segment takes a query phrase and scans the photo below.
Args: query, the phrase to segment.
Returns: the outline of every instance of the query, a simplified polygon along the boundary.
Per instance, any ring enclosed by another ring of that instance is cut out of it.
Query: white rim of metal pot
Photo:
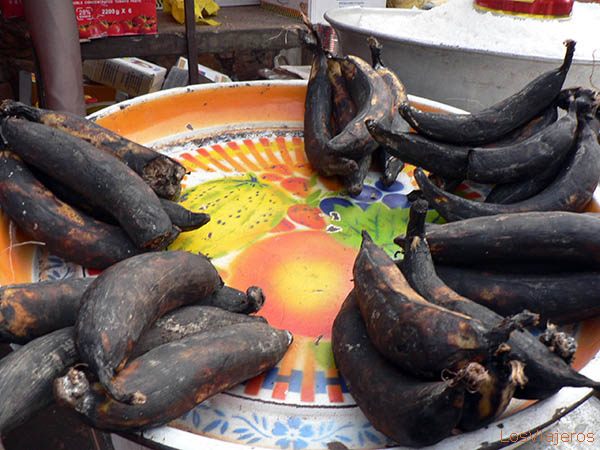
[[[345,16],[358,12],[367,14],[372,13],[381,14],[384,10],[386,14],[402,16],[411,15],[426,14],[427,10],[412,10],[377,8],[366,8],[358,7],[336,8],[329,10],[324,14],[324,18],[335,28],[344,31],[350,31],[354,33],[368,37],[373,36],[377,38],[391,40],[398,43],[409,44],[419,47],[431,49],[442,49],[445,51],[462,53],[467,52],[480,55],[493,56],[511,59],[541,62],[558,65],[562,64],[563,58],[558,58],[544,57],[532,55],[522,55],[489,50],[485,50],[424,42],[415,39],[407,38],[400,38],[394,34],[373,30],[367,30],[358,26],[346,23],[340,20]],[[573,58],[573,64],[587,64],[592,65],[594,61],[578,58]]]

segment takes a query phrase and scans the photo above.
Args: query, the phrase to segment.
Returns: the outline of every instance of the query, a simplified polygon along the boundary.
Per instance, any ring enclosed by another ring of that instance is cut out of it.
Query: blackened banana
[[[472,201],[443,191],[438,188],[430,181],[421,169],[415,170],[415,178],[426,199],[446,220],[451,221],[481,216],[532,211],[563,211],[582,212],[590,202],[600,179],[600,146],[597,135],[598,123],[589,117],[579,119],[580,128],[575,150],[552,183],[540,193],[523,201],[504,205]]]
[[[121,228],[103,223],[89,217],[61,201],[39,182],[35,178],[20,158],[10,151],[0,151],[0,207],[18,226],[30,238],[44,243],[50,252],[60,257],[88,268],[102,269],[140,252]]]
[[[97,202],[86,198],[68,188],[56,180],[34,168],[31,169],[35,176],[40,181],[60,199],[97,220],[113,225],[119,224],[115,218]],[[189,231],[194,230],[206,224],[210,219],[209,214],[198,212],[194,212],[173,201],[163,198],[159,198],[161,206],[169,217],[173,225],[182,231]]]
[[[527,179],[511,183],[497,184],[493,187],[486,197],[485,202],[488,203],[507,204],[516,203],[527,199],[541,192],[551,184],[561,170],[565,160],[576,150],[574,148],[571,152],[566,154],[564,158],[554,160],[541,172]]]
[[[26,421],[44,407],[53,401],[52,385],[56,378],[66,373],[69,367],[78,362],[78,356],[76,351],[73,327],[68,327],[37,338],[0,360],[0,436],[5,432]],[[262,318],[227,312],[218,308],[203,306],[191,306],[177,309],[157,321],[148,331],[144,333],[135,347],[132,354],[137,356],[145,353],[161,345],[179,340],[190,335],[214,330],[242,322],[265,322]]]
[[[265,297],[263,291],[259,286],[251,286],[244,292],[227,286],[223,286],[215,291],[207,297],[198,300],[197,304],[209,306],[214,306],[230,312],[245,314],[251,314],[259,311],[265,303]]]
[[[557,107],[553,102],[553,104],[540,113],[540,114],[525,124],[492,143],[483,146],[492,148],[494,147],[517,143],[529,138],[538,133],[553,123],[558,119],[558,111]]]
[[[96,428],[115,431],[139,430],[163,424],[178,417],[206,399],[257,375],[272,367],[282,358],[291,342],[291,334],[286,331],[275,329],[264,323],[254,322],[234,324],[205,333],[195,334],[174,342],[154,348],[131,362],[118,374],[114,381],[120,391],[142,392],[146,399],[145,403],[132,405],[118,402],[109,397],[106,391],[97,383],[90,385],[83,373],[72,368],[66,376],[56,379],[54,385],[55,398],[62,404],[72,408],[82,415],[83,419]]]
[[[381,356],[370,341],[353,292],[349,294],[337,315],[332,327],[332,346],[335,363],[343,377],[354,400],[375,428],[400,445],[405,446],[417,447],[434,444],[449,436],[457,426],[462,415],[465,393],[467,388],[476,390],[477,380],[472,376],[478,372],[475,362],[469,371],[470,381],[465,371],[453,379],[442,381],[426,381],[407,375]]]
[[[381,178],[380,177],[382,184],[386,187],[390,187],[397,180],[398,176],[404,167],[405,163],[400,159],[392,155],[386,150],[380,146],[378,153],[379,153],[379,157],[382,162],[383,172]]]
[[[417,217],[410,222],[406,234],[421,238],[419,239],[405,237],[394,240],[407,248],[405,257],[401,264],[403,272],[412,286],[420,288],[431,302],[453,311],[478,319],[484,324],[490,326],[502,319],[501,315],[459,294],[447,286],[438,276],[432,262],[429,248],[433,249],[433,244],[427,245],[428,237],[423,239],[422,224],[424,217]],[[524,387],[517,387],[514,394],[517,398],[534,399],[546,398],[565,386],[600,388],[600,383],[590,379],[578,373],[559,356],[551,352],[548,347],[526,330],[512,332],[507,342],[511,349],[511,357],[525,364],[524,374],[528,381]],[[440,225],[433,228],[443,227],[447,225]],[[497,401],[500,397],[491,397]],[[462,222],[450,224],[454,226]]]
[[[381,76],[367,63],[359,57],[350,55],[340,60],[342,72],[347,82],[352,97],[357,107],[357,112],[355,116],[342,131],[332,138],[327,144],[327,148],[335,155],[348,158],[359,159],[374,151],[377,147],[377,143],[373,139],[365,125],[365,120],[371,120],[391,122],[391,99],[388,88]]]
[[[526,309],[539,314],[543,323],[549,320],[558,324],[579,322],[600,314],[600,272],[570,272],[546,274],[507,273],[469,268],[439,265],[435,268],[441,279],[453,289],[466,297],[491,309],[504,316]]]
[[[572,148],[576,138],[577,124],[577,111],[573,106],[566,115],[529,138],[515,144],[505,146],[489,148],[470,148],[468,158],[467,179],[481,183],[505,183],[523,180],[540,173],[556,160],[563,160]]]
[[[459,178],[446,178],[432,172],[429,175],[429,179],[437,186],[444,191],[453,192],[459,187],[463,180]]]
[[[4,286],[0,288],[0,342],[10,342],[22,344],[58,329],[74,325],[80,303],[80,299],[84,291],[92,282],[92,278],[70,278],[65,280],[51,281]]]
[[[90,120],[72,114],[35,108],[15,101],[7,100],[0,104],[0,115],[16,116],[55,128],[85,140],[99,149],[117,156],[134,171],[144,179],[159,196],[168,199],[175,199],[179,196],[181,189],[181,181],[186,172],[185,168],[175,160],[125,138],[116,133],[101,126]]]
[[[183,232],[190,231],[197,229],[204,225],[210,221],[210,215],[202,212],[195,212],[187,209],[178,203],[165,199],[160,198],[160,202],[162,207],[168,216],[174,226],[175,226]]]
[[[358,170],[352,174],[347,176],[343,177],[343,181],[346,188],[348,192],[351,196],[357,196],[361,193],[364,186],[364,182],[368,174],[372,161],[372,154],[367,154],[367,155],[358,160]]]
[[[213,293],[222,283],[217,271],[208,259],[202,255],[181,251],[166,251],[139,255],[114,265],[100,274],[85,291],[75,327],[77,348],[82,362],[86,363],[115,399],[126,402],[143,402],[144,398],[133,392],[124,392],[113,384],[113,375],[124,367],[139,337],[156,319],[173,309],[206,297]]]
[[[556,102],[558,107],[567,110],[574,101],[579,111],[596,116],[596,118],[600,119],[600,115],[598,113],[598,109],[600,105],[600,92],[581,87],[564,89],[558,94]]]
[[[303,38],[307,46],[313,53],[313,59],[306,94],[304,120],[304,138],[306,155],[311,166],[321,175],[327,176],[340,175],[349,175],[358,171],[358,164],[353,160],[333,155],[327,148],[327,143],[333,136],[331,119],[332,115],[332,88],[327,75],[327,57],[315,32],[304,34]]]
[[[422,112],[406,104],[401,106],[400,113],[409,124],[420,134],[439,141],[463,145],[474,144],[485,144],[495,141],[512,130],[527,122],[537,115],[554,101],[560,92],[573,58],[575,47],[575,41],[565,41],[566,51],[563,63],[560,67],[542,74],[525,86],[522,90],[494,105],[480,112],[465,115]]]
[[[388,87],[392,98],[392,121],[391,125],[393,130],[409,131],[410,127],[398,113],[401,104],[409,102],[404,86],[395,73],[385,66],[381,58],[381,54],[382,46],[376,38],[370,36],[367,40],[370,49],[372,62],[372,66],[382,78]],[[390,154],[385,147],[379,149],[383,154],[383,174],[381,178],[383,185],[389,187],[394,183],[404,166],[404,162],[400,159]]]
[[[425,238],[425,221],[427,210],[427,201],[418,199],[411,204],[404,246],[404,257],[400,266],[403,274],[413,289],[427,300],[436,305],[468,315],[481,320],[485,325],[493,326],[504,319],[500,316],[494,317],[493,313],[479,317],[476,305],[470,308],[464,305],[472,302],[468,299],[460,296],[446,285],[437,275]],[[503,344],[497,349],[495,357],[486,366],[486,375],[482,380],[481,388],[476,392],[466,394],[463,416],[459,426],[465,430],[473,430],[490,423],[506,409],[518,385],[525,385],[526,379],[523,369],[523,363],[510,354],[511,344]],[[516,314],[521,313],[518,320],[522,326],[537,323],[539,316],[520,310]]]
[[[490,363],[477,391],[465,394],[465,402],[463,408],[463,414],[457,428],[467,431],[473,431],[490,424],[506,410],[517,389],[526,385],[528,380],[524,372],[525,364],[516,359],[509,359],[509,355],[512,349],[509,345],[505,345],[500,356]]]
[[[374,346],[387,358],[407,373],[431,379],[439,379],[445,371],[455,372],[466,367],[471,361],[485,365],[493,356],[500,344],[506,341],[515,324],[511,321],[503,321],[494,328],[489,329],[479,322],[463,314],[456,313],[427,301],[412,289],[394,262],[383,250],[376,246],[368,235],[363,231],[363,241],[353,269],[356,297],[370,338]]]
[[[426,237],[434,260],[441,264],[462,264],[466,265],[513,262],[516,258],[521,262],[561,263],[564,268],[572,266],[594,268],[600,267],[600,219],[595,215],[560,212],[532,212],[480,217],[427,227]],[[403,236],[394,240],[399,246],[404,242]]]
[[[466,147],[449,145],[431,140],[413,133],[403,132],[397,133],[388,126],[382,123],[373,121],[367,121],[366,126],[376,141],[382,146],[386,148],[388,153],[410,164],[420,167],[444,177],[456,179],[466,177],[470,149]]]
[[[52,402],[52,383],[55,378],[63,375],[68,366],[75,364],[77,360],[77,354],[73,339],[73,327],[55,331],[31,341],[0,360],[0,436],[11,429],[25,422],[37,412]]]
[[[232,312],[213,306],[193,305],[178,308],[166,314],[160,318],[146,331],[142,334],[135,346],[130,358],[132,360],[145,353],[163,344],[180,340],[192,334],[203,333],[239,323],[252,322],[259,322],[266,323],[265,318]]]
[[[340,62],[334,59],[329,59],[327,62],[328,67],[327,72],[328,77],[331,84],[333,97],[333,108],[334,134],[340,133],[356,115],[356,107],[351,97],[341,70]]]
[[[382,124],[368,122],[367,127],[378,142],[389,148],[389,153],[398,156],[407,162],[435,173],[440,176],[457,179],[467,179],[482,183],[506,183],[523,179],[542,171],[550,164],[557,160],[562,160],[571,149],[576,137],[577,123],[576,111],[573,107],[568,114],[528,139],[500,147],[481,147],[457,146],[438,142],[410,133],[396,133]]]
[[[2,134],[8,143],[9,148],[19,155],[24,161],[50,176],[59,179],[61,183],[84,197],[101,205],[114,216],[133,242],[141,249],[161,249],[166,247],[177,235],[168,216],[164,211],[156,194],[138,175],[115,156],[99,150],[89,142],[45,125],[9,116],[1,121]]]

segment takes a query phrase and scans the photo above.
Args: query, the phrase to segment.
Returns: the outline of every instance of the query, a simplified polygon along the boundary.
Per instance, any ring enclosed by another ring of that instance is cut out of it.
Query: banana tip
[[[373,241],[370,235],[366,230],[362,230],[361,233],[363,243],[368,242],[373,242]]]

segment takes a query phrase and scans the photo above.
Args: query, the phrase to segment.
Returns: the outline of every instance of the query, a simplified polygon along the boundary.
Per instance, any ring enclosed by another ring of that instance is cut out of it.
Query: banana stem
[[[520,313],[505,318],[497,325],[491,329],[488,336],[488,340],[490,344],[490,350],[492,354],[499,352],[499,347],[509,339],[511,333],[515,330],[520,330],[527,326],[536,325],[539,321],[539,315],[526,310],[525,310]]]

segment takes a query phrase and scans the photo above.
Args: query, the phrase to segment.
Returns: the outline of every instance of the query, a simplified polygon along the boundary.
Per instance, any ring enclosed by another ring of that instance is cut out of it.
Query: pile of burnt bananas
[[[455,429],[470,431],[489,424],[504,411],[512,398],[539,399],[547,397],[565,386],[600,388],[600,383],[579,374],[569,365],[574,351],[574,340],[552,327],[547,330],[543,342],[523,327],[538,324],[539,316],[523,308],[516,309],[514,315],[505,317],[453,291],[437,276],[425,234],[425,217],[428,207],[426,200],[418,199],[412,203],[406,236],[402,238],[404,257],[401,262],[395,262],[365,234],[353,269],[354,287],[341,309],[333,325],[332,342],[336,364],[346,381],[351,394],[374,427],[401,445],[414,446],[431,445],[451,435]]]
[[[550,212],[530,212],[479,217],[443,224],[427,224],[424,236],[427,240],[437,273],[452,289],[502,315],[509,315],[527,309],[540,315],[542,320],[563,324],[578,322],[600,315],[600,214],[594,213]],[[408,246],[404,237],[400,236],[394,240],[399,245]]]
[[[206,257],[186,252],[166,251],[137,255],[112,266],[94,279],[63,281],[3,287],[0,293],[0,336],[3,341],[25,344],[0,361],[0,436],[25,421],[54,400],[77,411],[86,422],[95,427],[107,430],[139,430],[166,423],[180,416],[207,398],[232,387],[274,366],[283,356],[291,342],[291,333],[270,327],[263,318],[246,315],[259,310],[265,300],[259,287],[252,287],[245,293],[224,286],[216,270]]]
[[[600,148],[598,142],[599,123],[596,117],[600,97],[594,92],[580,88],[561,90],[572,61],[575,43],[567,40],[564,62],[560,67],[542,74],[517,93],[486,109],[472,114],[445,114],[420,111],[406,102],[400,106],[399,113],[417,133],[395,128],[385,121],[369,120],[366,125],[376,141],[387,147],[390,154],[416,166],[415,178],[424,195],[433,207],[448,221],[493,214],[535,211],[583,211],[591,199],[600,178]],[[453,194],[452,190],[463,180],[490,185],[491,191],[484,202],[476,202]],[[566,113],[558,119],[557,106],[566,109]],[[424,170],[431,172],[432,176],[428,178]]]
[[[362,191],[365,178],[372,165],[374,154],[383,169],[382,182],[387,186],[393,184],[403,167],[402,161],[387,152],[371,135],[365,124],[371,121],[393,125],[398,129],[403,127],[408,131],[409,127],[397,112],[402,104],[408,102],[404,87],[396,75],[384,66],[380,58],[381,46],[373,37],[368,40],[372,55],[372,65],[359,57],[351,55],[343,57],[332,56],[325,52],[316,32],[308,22],[309,32],[304,35],[305,45],[314,53],[306,97],[304,124],[304,138],[306,155],[312,167],[323,176],[340,176],[350,195],[358,195]]]
[[[7,147],[0,152],[0,207],[30,239],[43,242],[50,253],[89,268],[103,269],[123,259],[146,251],[163,249],[176,238],[179,232],[197,228],[207,223],[210,218],[207,214],[188,211],[173,201],[178,198],[185,169],[177,161],[126,139],[86,119],[64,113],[42,110],[8,100],[0,104],[0,132]]]

